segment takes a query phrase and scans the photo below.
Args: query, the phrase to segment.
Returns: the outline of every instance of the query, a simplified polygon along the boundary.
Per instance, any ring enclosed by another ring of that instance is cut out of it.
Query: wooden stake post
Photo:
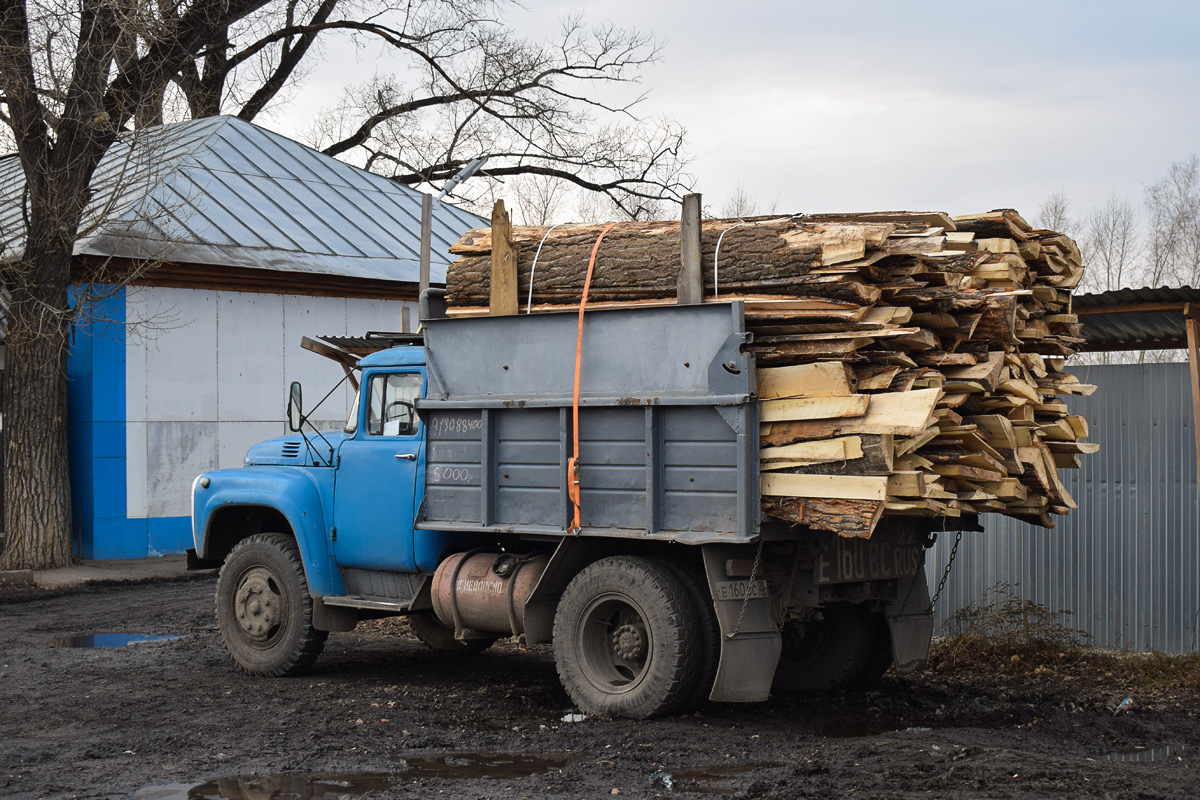
[[[498,200],[494,206],[491,219],[491,231],[492,237],[490,293],[489,314],[494,315],[517,315],[519,305],[517,283],[517,248],[511,237],[511,222],[502,200]]]
[[[701,194],[688,194],[683,199],[680,233],[681,249],[681,268],[678,281],[677,297],[679,305],[689,305],[700,304],[703,299],[703,283],[700,240],[701,232]]]
[[[1192,422],[1195,436],[1198,473],[1200,475],[1200,321],[1194,317],[1195,310],[1192,304],[1187,303],[1184,308],[1184,312],[1187,341],[1188,360],[1190,369],[1192,409],[1193,413]]]
[[[432,213],[433,199],[431,195],[423,192],[422,197],[420,249],[419,258],[419,293],[423,293],[430,285],[431,245],[432,221]]]

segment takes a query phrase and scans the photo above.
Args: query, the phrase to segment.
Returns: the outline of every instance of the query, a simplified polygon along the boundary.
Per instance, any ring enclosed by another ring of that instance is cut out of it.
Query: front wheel
[[[553,637],[556,665],[564,688],[580,709],[596,714],[640,719],[671,712],[690,699],[701,668],[699,623],[687,587],[672,571],[649,559],[622,556],[603,559],[586,567],[567,585],[556,611]]]
[[[293,539],[285,534],[267,533],[248,537],[234,548],[222,567],[217,581],[216,616],[224,647],[244,672],[253,675],[271,677],[296,674],[311,665],[321,652],[328,633],[314,629],[312,621],[313,602],[309,593],[299,551]]]

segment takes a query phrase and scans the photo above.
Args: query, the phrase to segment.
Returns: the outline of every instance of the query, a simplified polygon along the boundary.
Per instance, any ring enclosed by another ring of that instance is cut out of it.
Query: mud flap
[[[326,605],[322,597],[312,597],[312,624],[317,630],[333,632],[344,632],[353,630],[356,626],[358,619],[357,609],[352,608]]]
[[[713,599],[721,634],[719,664],[710,699],[719,702],[760,702],[768,699],[782,647],[782,639],[770,605],[766,582],[760,579],[736,579],[727,576],[725,566],[727,559],[747,559],[747,546],[703,545],[702,549],[706,574]]]
[[[889,604],[885,614],[891,633],[895,669],[898,674],[908,674],[925,668],[933,631],[933,614],[924,570],[920,570],[912,577],[900,582],[899,591],[900,602]]]

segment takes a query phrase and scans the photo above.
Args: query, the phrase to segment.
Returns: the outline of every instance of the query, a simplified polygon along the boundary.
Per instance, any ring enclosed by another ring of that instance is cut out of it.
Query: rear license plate
[[[737,580],[735,581],[724,581],[716,582],[713,588],[715,599],[719,601],[726,601],[764,598],[768,596],[768,588],[765,580]]]
[[[872,540],[838,538],[817,557],[815,579],[818,584],[825,584],[874,580],[888,580],[915,574],[923,567],[924,549],[913,536],[899,538]]]

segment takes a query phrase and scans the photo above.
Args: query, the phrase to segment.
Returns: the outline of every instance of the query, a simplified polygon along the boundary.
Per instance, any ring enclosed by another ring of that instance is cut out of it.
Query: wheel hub
[[[279,625],[282,618],[282,599],[270,574],[260,568],[246,575],[238,588],[235,599],[235,606],[238,623],[247,636],[257,641],[265,641]]]
[[[639,659],[645,651],[645,641],[641,632],[634,625],[625,624],[618,628],[611,636],[611,645],[613,653],[624,660],[631,661]]]

